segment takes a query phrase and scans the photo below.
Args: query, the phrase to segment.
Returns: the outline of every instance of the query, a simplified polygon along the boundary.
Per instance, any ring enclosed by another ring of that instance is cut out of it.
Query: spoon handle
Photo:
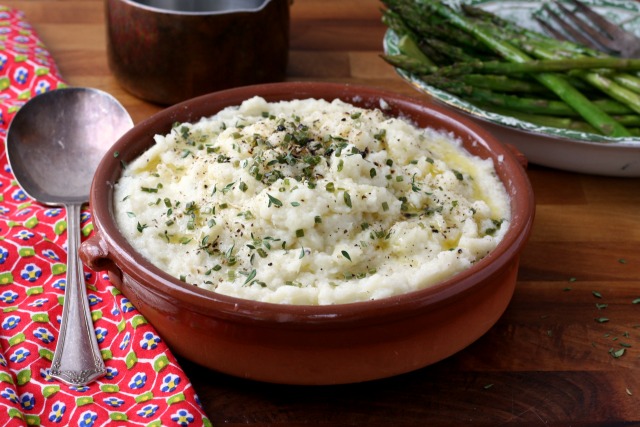
[[[51,367],[51,376],[65,383],[76,386],[85,385],[107,373],[98,345],[88,302],[83,267],[78,256],[78,251],[80,243],[80,226],[81,204],[69,204],[65,206],[67,213],[67,253],[67,280],[65,288],[62,318],[59,335]]]

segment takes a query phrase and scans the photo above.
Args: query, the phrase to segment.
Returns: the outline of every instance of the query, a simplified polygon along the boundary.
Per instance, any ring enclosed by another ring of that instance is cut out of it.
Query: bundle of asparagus
[[[640,136],[640,78],[636,73],[640,68],[640,60],[617,58],[575,43],[560,41],[520,27],[495,15],[472,6],[464,4],[455,8],[440,0],[381,0],[386,7],[383,13],[383,21],[399,37],[398,46],[399,54],[382,56],[387,62],[416,76],[426,84],[453,94],[467,102],[485,110],[513,117],[539,125],[570,129],[613,137]]]

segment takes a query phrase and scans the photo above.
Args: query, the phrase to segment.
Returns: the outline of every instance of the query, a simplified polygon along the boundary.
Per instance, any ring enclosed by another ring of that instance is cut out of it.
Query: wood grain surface
[[[214,425],[390,425],[530,425],[535,426],[640,425],[640,302],[640,179],[621,179],[576,174],[530,165],[528,171],[538,204],[533,233],[521,259],[521,267],[515,294],[504,316],[486,335],[459,353],[439,363],[402,376],[363,384],[323,387],[296,387],[256,383],[226,376],[181,361]],[[401,80],[379,57],[385,27],[380,23],[380,2],[373,0],[295,0],[292,9],[289,80],[320,80],[356,83],[375,86],[417,97],[422,96]],[[138,123],[161,108],[137,99],[123,91],[110,73],[106,60],[103,3],[99,0],[9,0],[2,4],[22,9],[52,53],[65,79],[72,85],[97,87],[116,95]]]

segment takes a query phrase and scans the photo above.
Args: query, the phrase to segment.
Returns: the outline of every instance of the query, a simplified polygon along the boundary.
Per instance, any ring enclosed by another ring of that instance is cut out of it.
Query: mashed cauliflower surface
[[[510,200],[490,161],[471,156],[454,137],[428,128],[423,130],[400,118],[388,117],[382,108],[365,110],[339,100],[331,102],[310,99],[271,103],[257,97],[193,124],[176,124],[170,134],[156,136],[154,146],[127,166],[114,191],[115,216],[122,232],[135,249],[161,269],[187,283],[227,295],[266,302],[309,305],[345,303],[383,298],[427,287],[470,267],[494,248],[509,228]]]

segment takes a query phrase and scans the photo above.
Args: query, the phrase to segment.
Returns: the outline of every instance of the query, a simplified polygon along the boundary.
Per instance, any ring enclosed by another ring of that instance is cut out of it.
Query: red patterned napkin
[[[20,11],[0,6],[0,166],[0,332],[0,421],[6,421],[6,426],[94,426],[117,425],[164,426],[211,425],[200,406],[193,387],[160,337],[128,300],[101,275],[87,272],[86,279],[90,303],[99,345],[108,370],[107,376],[85,387],[69,386],[51,379],[49,371],[61,319],[63,294],[66,280],[66,221],[64,209],[46,207],[31,200],[16,183],[9,167],[4,148],[7,128],[16,110],[30,97],[65,85],[51,57]],[[91,211],[83,211],[82,227],[85,237],[92,233]]]

